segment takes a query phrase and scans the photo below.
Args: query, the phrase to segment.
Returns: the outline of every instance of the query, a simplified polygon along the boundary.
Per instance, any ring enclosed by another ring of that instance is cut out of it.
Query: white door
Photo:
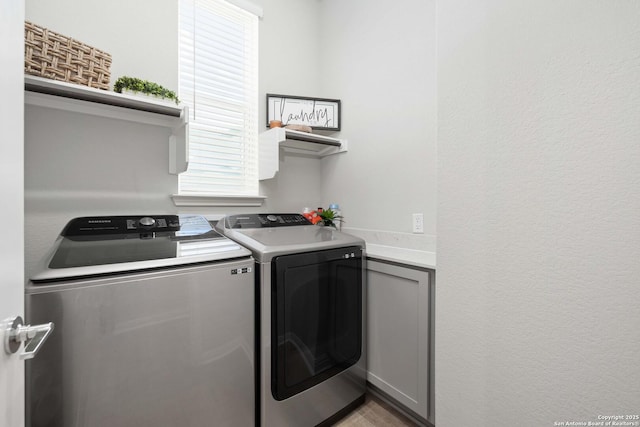
[[[24,268],[24,215],[23,211],[24,199],[23,181],[24,169],[23,155],[24,115],[24,61],[23,57],[24,21],[24,0],[0,0],[0,62],[2,70],[0,77],[0,197],[2,201],[0,209],[0,220],[3,226],[0,248],[0,321],[4,325],[4,319],[20,315],[24,318],[23,310]],[[24,361],[20,360],[17,354],[7,355],[4,349],[5,332],[3,326],[0,330],[0,426],[13,427],[24,427]]]

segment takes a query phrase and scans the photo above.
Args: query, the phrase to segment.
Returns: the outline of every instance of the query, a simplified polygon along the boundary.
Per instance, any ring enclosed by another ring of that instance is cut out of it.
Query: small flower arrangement
[[[337,215],[333,210],[329,209],[325,210],[319,207],[318,210],[310,211],[305,210],[303,214],[312,224],[316,225],[329,226],[333,227],[337,229],[336,221],[344,222],[342,215]]]

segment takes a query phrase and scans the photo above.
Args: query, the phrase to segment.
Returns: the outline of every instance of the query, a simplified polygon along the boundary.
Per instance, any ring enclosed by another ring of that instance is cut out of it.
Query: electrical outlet
[[[423,213],[414,213],[412,216],[412,232],[415,233],[424,233],[424,222]]]

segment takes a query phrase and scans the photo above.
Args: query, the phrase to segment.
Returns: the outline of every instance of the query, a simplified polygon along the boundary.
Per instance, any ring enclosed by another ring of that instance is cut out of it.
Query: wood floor
[[[372,396],[367,395],[365,403],[333,426],[338,427],[359,427],[408,426],[413,427],[417,425],[408,419],[384,402]]]

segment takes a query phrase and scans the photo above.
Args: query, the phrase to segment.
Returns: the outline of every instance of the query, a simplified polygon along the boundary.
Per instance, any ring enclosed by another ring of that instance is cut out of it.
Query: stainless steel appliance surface
[[[218,222],[215,229],[251,250],[255,259],[258,280],[257,311],[260,315],[259,356],[258,413],[260,425],[264,427],[329,425],[343,414],[363,402],[366,389],[366,347],[363,341],[365,330],[364,241],[331,228],[312,225],[300,214],[251,214],[227,216]]]
[[[84,217],[70,221],[57,240],[42,269],[26,287],[25,304],[28,323],[39,323],[44,319],[55,322],[55,329],[36,357],[26,363],[26,426],[70,427],[179,426],[255,426],[255,341],[254,262],[249,251],[213,230],[205,218],[192,215],[156,215],[152,216]]]

